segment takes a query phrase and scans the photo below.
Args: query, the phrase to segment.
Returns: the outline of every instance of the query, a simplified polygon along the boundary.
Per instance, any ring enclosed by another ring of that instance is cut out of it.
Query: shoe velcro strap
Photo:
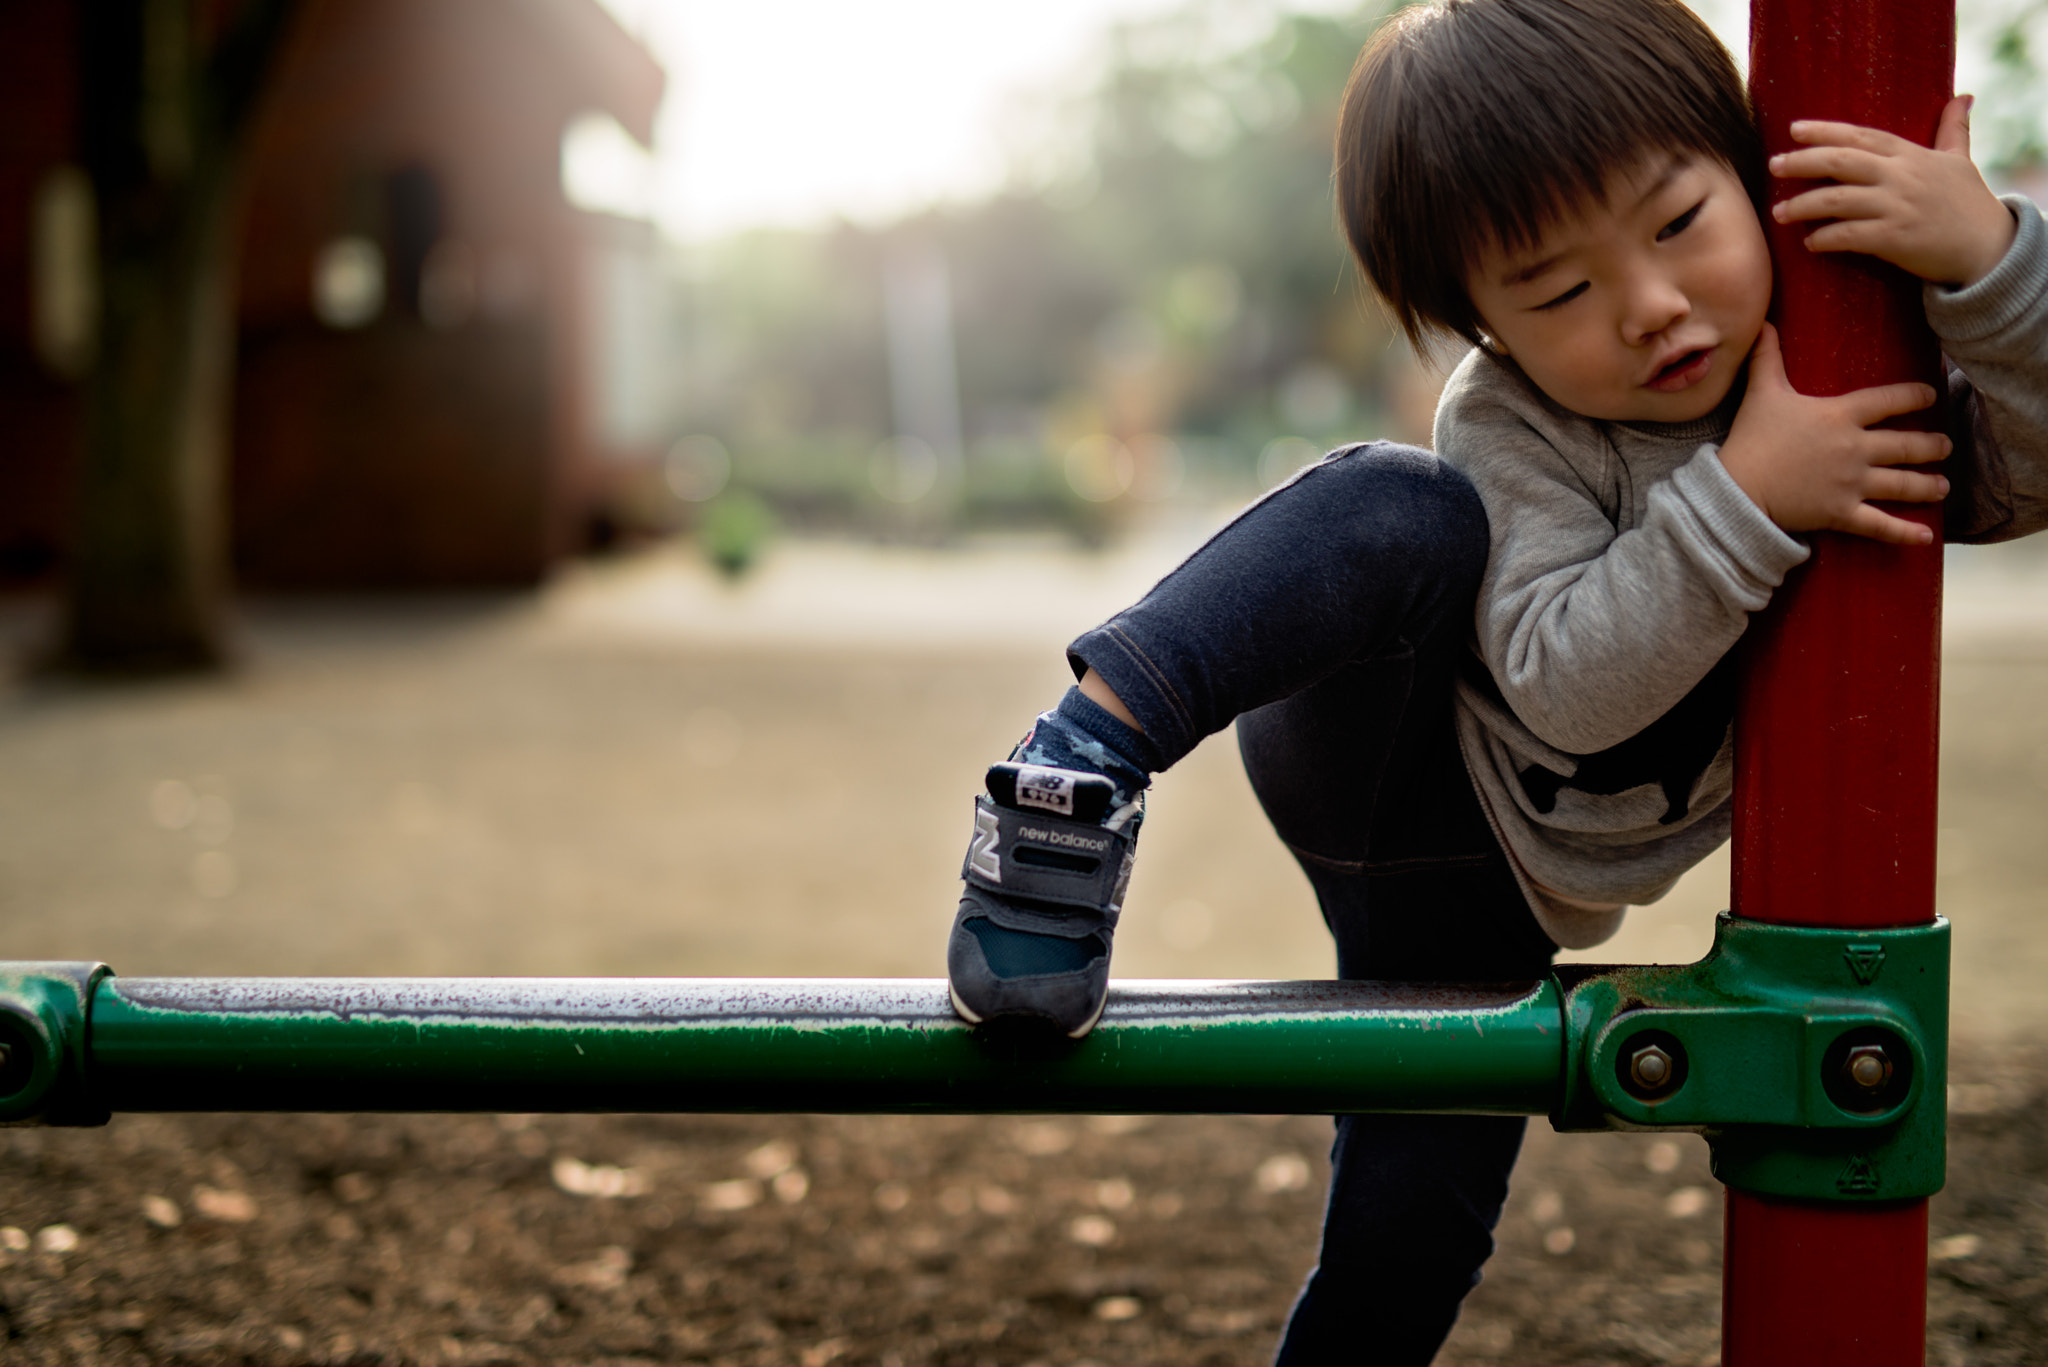
[[[963,879],[988,891],[1008,896],[1113,911],[1119,909],[1127,885],[1134,839],[1126,833],[1042,812],[1009,810],[985,796],[976,797],[976,827],[962,871]]]

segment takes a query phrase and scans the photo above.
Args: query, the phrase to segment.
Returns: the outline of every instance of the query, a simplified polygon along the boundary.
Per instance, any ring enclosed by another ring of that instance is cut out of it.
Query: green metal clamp
[[[86,1023],[95,989],[109,971],[103,963],[29,962],[0,965],[0,1125],[92,1126],[106,1123],[110,1113],[94,1099],[86,1083],[88,1064]]]
[[[1711,1141],[1715,1176],[1728,1185],[1759,1194],[1853,1202],[1889,1201],[1931,1195],[1944,1185],[1949,923],[1882,930],[1848,930],[1770,925],[1721,914],[1710,954],[1691,966],[1561,968],[1568,1040],[1564,1095],[1551,1121],[1561,1131],[1628,1129],[1697,1131]]]

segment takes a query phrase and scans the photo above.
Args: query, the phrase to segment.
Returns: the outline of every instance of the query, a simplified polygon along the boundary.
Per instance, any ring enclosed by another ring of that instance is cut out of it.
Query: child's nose
[[[1645,271],[1632,280],[1628,293],[1623,327],[1626,340],[1635,345],[1648,341],[1690,315],[1689,297],[1676,281],[1661,272]]]

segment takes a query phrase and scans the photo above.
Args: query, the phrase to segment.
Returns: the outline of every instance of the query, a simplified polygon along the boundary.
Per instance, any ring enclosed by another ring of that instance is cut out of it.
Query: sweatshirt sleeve
[[[1930,284],[1924,288],[1926,314],[1951,362],[1949,427],[1957,452],[1946,465],[1953,487],[1945,505],[1946,534],[1952,539],[1977,543],[2008,540],[2048,528],[2048,232],[2038,208],[2021,196],[2004,199],[2018,226],[2014,242],[2006,255],[1987,277],[1962,290]]]
[[[1709,442],[1649,489],[1642,520],[1623,532],[1619,495],[1607,491],[1620,458],[1598,425],[1544,404],[1476,353],[1453,379],[1439,410],[1437,452],[1471,479],[1484,501],[1491,529],[1491,550],[1475,616],[1476,646],[1510,708],[1537,738],[1569,754],[1594,754],[1636,735],[1675,705],[1719,662],[1792,567],[1806,559],[1807,547],[1778,528],[1737,488]]]

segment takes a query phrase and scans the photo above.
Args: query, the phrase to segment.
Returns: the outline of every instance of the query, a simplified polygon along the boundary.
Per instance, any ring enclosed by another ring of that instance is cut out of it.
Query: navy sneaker
[[[1111,940],[1128,883],[1143,797],[1112,810],[1115,783],[1100,774],[1008,762],[989,768],[986,795],[976,798],[975,831],[961,873],[966,884],[948,945],[948,971],[953,1007],[970,1024],[1002,1017],[1038,1018],[1079,1039],[1093,1029],[1106,1001]]]

